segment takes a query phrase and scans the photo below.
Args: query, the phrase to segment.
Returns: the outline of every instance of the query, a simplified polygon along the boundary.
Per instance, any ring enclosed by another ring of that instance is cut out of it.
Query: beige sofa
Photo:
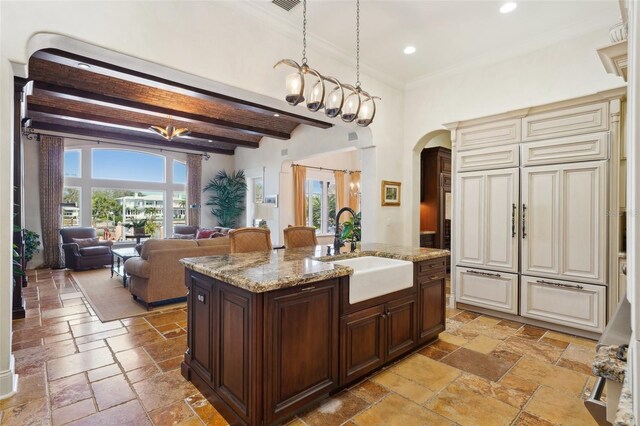
[[[187,293],[185,285],[185,269],[179,262],[181,258],[229,254],[229,237],[218,237],[218,238],[198,240],[153,240],[155,239],[145,241],[140,252],[140,257],[131,258],[126,261],[124,266],[128,276],[129,289],[134,299],[139,300],[148,308],[156,302],[185,297]]]

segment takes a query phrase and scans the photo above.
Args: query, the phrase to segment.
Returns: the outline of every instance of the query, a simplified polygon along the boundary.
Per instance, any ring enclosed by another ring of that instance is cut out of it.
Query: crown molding
[[[301,34],[302,28],[279,16],[275,12],[259,6],[249,0],[245,0],[225,3],[257,19],[270,24],[269,28],[289,38],[297,39]],[[342,63],[353,68],[355,78],[355,68],[356,64],[355,57],[353,52],[349,52],[322,38],[307,31],[307,40],[308,46],[322,54],[337,60]],[[382,72],[371,66],[361,60],[360,65],[363,73],[399,91],[404,91],[405,87],[405,82],[386,73]],[[275,63],[279,58],[274,58]]]

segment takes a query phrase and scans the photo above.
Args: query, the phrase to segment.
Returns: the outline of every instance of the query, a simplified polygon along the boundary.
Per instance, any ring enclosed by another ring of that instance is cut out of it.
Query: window
[[[81,177],[81,150],[65,150],[64,155],[64,177],[73,177],[77,178]]]
[[[164,212],[164,191],[139,191],[116,189],[92,189],[92,226],[103,232],[108,232],[113,239],[120,240],[127,235],[133,235],[134,231],[133,227],[126,227],[135,221],[146,219],[145,233],[160,239],[164,234],[163,226]]]
[[[80,211],[79,207],[80,199],[80,188],[70,187],[64,187],[63,192],[62,220],[62,228],[80,226]]]
[[[187,173],[186,164],[187,163],[175,160],[173,162],[173,184],[179,184],[186,185],[187,181]]]
[[[97,148],[93,145],[78,145],[68,147],[65,151],[65,173],[64,204],[61,209],[63,226],[90,226],[96,228],[98,236],[115,241],[126,241],[128,236],[134,233],[133,228],[124,226],[136,220],[146,219],[145,233],[157,238],[163,238],[175,224],[185,224],[188,211],[186,204],[186,192],[187,170],[184,156],[171,153],[160,154],[113,147],[106,144]],[[81,164],[81,159],[91,159],[88,163]],[[84,177],[80,177],[80,169],[84,169]]]
[[[173,225],[182,224],[182,225],[186,224],[186,192],[182,191],[173,191]]]
[[[316,233],[321,234],[331,234],[335,232],[336,197],[335,184],[332,179],[321,180],[311,179],[306,180],[306,206],[307,210],[306,219],[307,225],[316,228]]]
[[[165,182],[165,157],[158,155],[144,152],[118,149],[92,149],[92,179],[99,179],[120,180],[163,183]]]

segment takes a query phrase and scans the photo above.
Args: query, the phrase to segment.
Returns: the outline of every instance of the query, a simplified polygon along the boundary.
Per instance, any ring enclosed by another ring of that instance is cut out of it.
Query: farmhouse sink
[[[349,303],[353,304],[408,288],[413,287],[413,262],[372,256],[365,256],[360,257],[327,262],[333,264],[351,267],[354,271],[349,280]]]

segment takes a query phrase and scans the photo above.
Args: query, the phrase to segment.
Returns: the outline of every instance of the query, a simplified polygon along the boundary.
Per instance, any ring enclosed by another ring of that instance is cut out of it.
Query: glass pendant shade
[[[328,117],[333,118],[338,116],[342,112],[342,108],[344,103],[344,91],[340,82],[336,79],[332,77],[325,77],[326,81],[334,85],[327,94],[325,102],[325,113]]]
[[[306,105],[309,110],[313,112],[319,111],[320,109],[324,107],[324,103],[325,89],[323,77],[316,71],[309,67],[303,66],[303,70],[307,79],[307,87],[309,88],[306,94],[307,101]]]
[[[285,99],[288,103],[292,105],[296,105],[304,100],[304,96],[302,95],[304,83],[302,74],[296,72],[289,74],[286,78],[286,94]]]
[[[370,96],[367,92],[362,91],[361,94],[363,99],[360,110],[359,110],[356,123],[361,127],[365,127],[369,125],[373,121],[376,112],[375,97]]]
[[[342,112],[342,120],[346,122],[353,122],[358,116],[361,105],[361,100],[359,95],[357,91],[353,86],[344,84],[346,85],[343,85],[350,93],[346,96]]]

